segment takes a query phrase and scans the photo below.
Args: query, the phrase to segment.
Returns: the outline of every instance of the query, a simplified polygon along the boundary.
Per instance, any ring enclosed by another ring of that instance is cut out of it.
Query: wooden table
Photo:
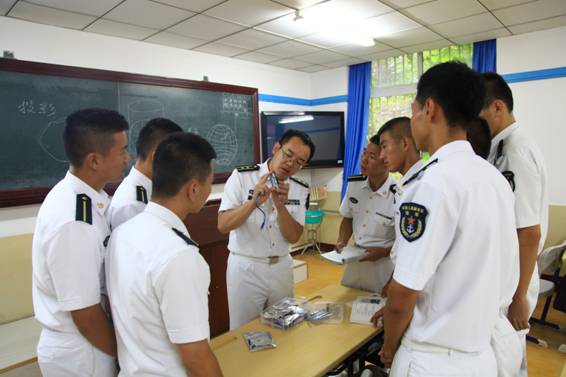
[[[264,376],[307,377],[324,376],[326,372],[332,370],[363,345],[378,335],[380,331],[369,324],[365,325],[349,323],[350,307],[346,306],[344,323],[338,324],[322,324],[314,325],[304,321],[298,325],[288,330],[279,330],[263,324],[257,319],[237,329],[224,334],[215,338],[211,341],[212,348],[219,362],[225,377],[247,377]],[[317,296],[322,296],[314,301],[332,301],[348,303],[354,300],[358,296],[365,296],[369,293],[337,285],[332,285],[310,295],[307,299]],[[278,348],[253,352],[249,351],[243,339],[242,334],[251,331],[270,331]]]

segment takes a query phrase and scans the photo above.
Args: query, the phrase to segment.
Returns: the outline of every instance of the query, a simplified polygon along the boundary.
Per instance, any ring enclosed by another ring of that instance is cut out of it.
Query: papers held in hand
[[[336,250],[322,254],[323,258],[332,263],[341,265],[351,263],[357,261],[361,259],[368,254],[365,249],[355,246],[345,246],[339,254]]]

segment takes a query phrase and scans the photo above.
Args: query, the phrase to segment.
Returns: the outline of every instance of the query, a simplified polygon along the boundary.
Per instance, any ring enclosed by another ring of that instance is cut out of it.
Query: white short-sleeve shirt
[[[411,183],[412,182],[420,178],[420,174],[422,174],[422,170],[425,165],[421,159],[418,159],[401,178],[397,184],[390,189],[394,193],[395,215],[395,220],[399,214],[398,208],[401,202],[404,189],[407,182]],[[395,242],[390,253],[390,258],[394,264],[396,260],[396,252],[397,246]]]
[[[505,177],[509,181],[515,196],[516,228],[523,228],[540,224],[541,234],[538,253],[540,253],[545,242],[548,228],[548,207],[547,176],[544,158],[540,150],[532,140],[522,133],[518,123],[514,124],[506,128],[494,137],[488,159]]]
[[[353,234],[355,243],[362,247],[387,247],[391,246],[395,237],[394,224],[394,214],[395,210],[394,199],[394,193],[389,189],[396,184],[394,178],[388,177],[381,187],[374,191],[371,188],[367,178],[353,178],[349,180],[345,196],[340,207],[340,212],[342,216],[353,220]]]
[[[110,200],[104,191],[97,191],[68,171],[65,178],[55,185],[43,202],[38,214],[33,238],[32,253],[32,292],[35,317],[47,329],[68,333],[79,333],[71,317],[70,311],[86,308],[101,302],[101,294],[105,293],[103,264],[105,255],[105,243],[110,231],[105,215]]]
[[[509,302],[514,290],[510,288],[509,280],[514,279],[518,283],[518,245],[514,217],[514,200],[509,185],[498,171],[489,163],[476,155],[467,141],[455,141],[443,146],[432,156],[420,179],[406,186],[399,209],[400,213],[396,226],[398,248],[394,277],[399,284],[419,292],[413,316],[405,335],[410,340],[454,349],[465,352],[478,352],[488,348],[493,326],[504,298]]]
[[[118,358],[124,375],[131,376],[161,375],[166,376],[186,376],[186,372],[181,362],[175,345],[209,339],[208,304],[208,290],[210,282],[209,268],[180,218],[163,206],[150,202],[142,213],[123,224],[113,232],[110,238],[106,271],[109,295],[118,346]]]
[[[357,245],[364,248],[377,247],[388,247],[392,245],[395,237],[394,222],[395,202],[394,204],[395,194],[391,189],[396,183],[394,179],[389,176],[375,192],[371,188],[367,178],[362,176],[355,176],[349,178],[345,196],[340,207],[340,212],[343,217],[352,219],[353,233],[354,240]],[[393,271],[393,264],[388,256],[375,261],[356,262],[346,265],[341,284],[351,287],[380,293]]]
[[[230,251],[243,255],[254,257],[285,256],[289,253],[289,244],[280,231],[277,219],[277,211],[270,197],[265,203],[255,210],[240,227],[230,232],[228,247]],[[269,172],[267,161],[261,164],[234,170],[225,185],[219,212],[237,208],[252,198],[254,187],[262,176]],[[305,221],[305,214],[309,192],[308,185],[294,178],[290,178],[286,181],[289,185],[288,199],[286,207],[294,220],[303,226]]]
[[[107,214],[108,219],[112,229],[116,229],[119,225],[135,216],[143,211],[147,203],[151,200],[152,190],[152,184],[151,179],[146,176],[134,167],[132,167],[129,174],[123,180],[116,190],[112,198]]]

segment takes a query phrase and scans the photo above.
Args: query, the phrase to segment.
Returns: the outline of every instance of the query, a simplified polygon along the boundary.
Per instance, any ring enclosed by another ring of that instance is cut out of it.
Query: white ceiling
[[[94,0],[0,0],[0,15],[45,24],[203,52],[307,72],[315,72],[409,52],[524,33],[566,25],[566,0]],[[330,11],[337,12],[378,35],[374,46],[362,47],[317,31],[308,25],[294,21],[295,11],[300,9],[305,15]]]

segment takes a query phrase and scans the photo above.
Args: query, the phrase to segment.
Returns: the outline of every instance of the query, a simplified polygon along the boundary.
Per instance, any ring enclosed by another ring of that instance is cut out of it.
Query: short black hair
[[[71,164],[75,166],[81,166],[87,154],[95,152],[105,154],[111,149],[114,143],[113,134],[125,131],[129,128],[128,123],[124,117],[117,111],[99,108],[88,108],[76,111],[66,117],[66,124],[63,135],[64,146],[66,154]]]
[[[305,133],[301,131],[294,129],[289,129],[284,132],[284,134],[279,138],[278,142],[281,146],[285,145],[291,138],[296,137],[300,138],[304,144],[308,146],[310,150],[310,155],[307,161],[308,163],[312,159],[315,153],[315,146],[310,137]]]
[[[400,141],[403,136],[409,137],[414,143],[410,126],[411,119],[405,116],[402,116],[391,119],[382,125],[378,131],[377,135],[378,143],[382,134],[386,132],[390,132],[392,136],[396,141]]]
[[[431,98],[435,100],[441,107],[449,127],[460,127],[465,129],[470,121],[477,117],[482,108],[485,92],[485,85],[482,76],[468,67],[463,63],[453,61],[436,65],[432,67],[421,76],[417,86],[417,91],[416,100],[422,107],[425,103],[426,99]]]
[[[509,86],[505,80],[501,76],[496,73],[492,72],[482,74],[485,82],[486,90],[483,104],[483,108],[488,107],[494,100],[498,99],[504,102],[507,107],[509,112],[512,113],[514,104],[512,92]]]
[[[153,195],[156,197],[172,197],[176,195],[185,183],[192,179],[196,179],[200,182],[204,182],[210,173],[211,169],[210,163],[216,156],[215,150],[207,140],[200,136],[192,133],[183,132],[181,133],[174,133],[170,135],[158,145],[153,162],[153,175],[152,179],[153,187]]]
[[[136,148],[137,156],[140,160],[144,161],[148,158],[151,151],[154,148],[170,134],[176,132],[183,132],[182,128],[174,122],[165,118],[154,118],[145,125],[140,132],[136,144]]]
[[[467,139],[470,143],[475,153],[482,158],[487,159],[489,155],[491,146],[491,135],[488,123],[483,118],[477,117],[470,122],[467,128]]]

